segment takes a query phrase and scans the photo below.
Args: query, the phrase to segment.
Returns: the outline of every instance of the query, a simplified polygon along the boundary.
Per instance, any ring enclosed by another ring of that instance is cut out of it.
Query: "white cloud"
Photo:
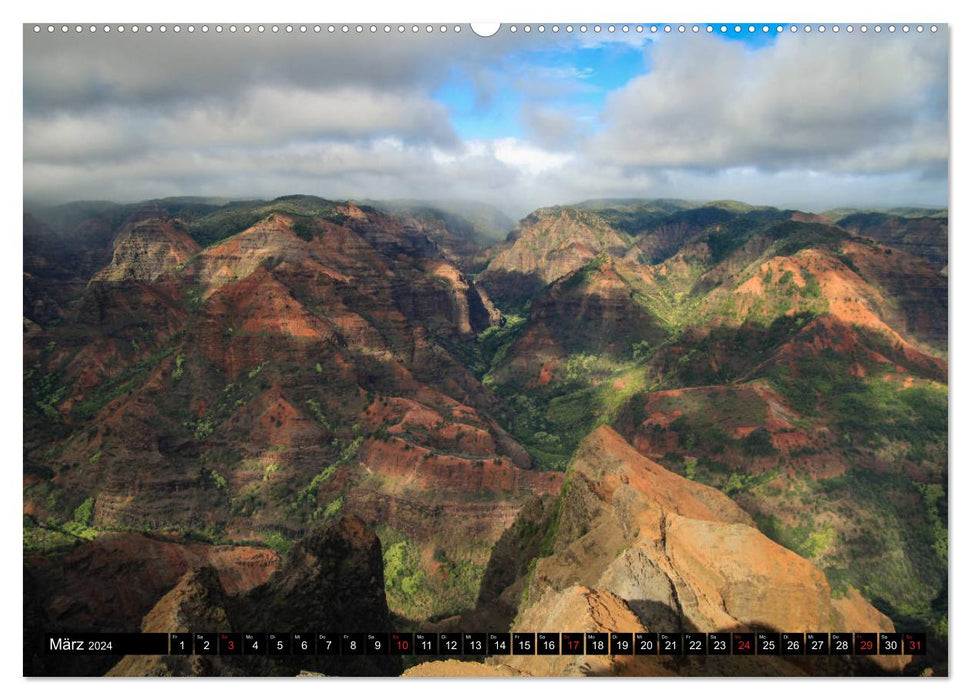
[[[529,174],[538,174],[553,169],[561,168],[573,158],[572,154],[555,153],[538,148],[513,138],[498,139],[492,143],[495,156],[499,162],[515,167]]]
[[[441,104],[418,94],[400,94],[348,87],[317,91],[261,85],[248,90],[234,100],[220,99],[178,104],[167,110],[112,107],[102,111],[62,112],[32,118],[25,123],[24,142],[24,159],[52,162],[140,156],[148,151],[281,144],[302,140],[367,139],[390,135],[403,139],[455,145],[456,141],[446,110]]]
[[[497,77],[496,66],[511,64],[512,39],[425,41],[418,37],[383,42],[312,41],[249,37],[243,41],[152,37],[134,54],[129,40],[103,44],[66,38],[64,54],[44,53],[25,36],[24,194],[29,199],[136,199],[183,194],[272,197],[299,192],[335,198],[459,198],[486,201],[519,216],[538,206],[595,198],[676,196],[692,199],[738,198],[756,203],[822,208],[836,204],[943,204],[946,196],[946,36],[784,36],[761,50],[710,36],[660,36],[646,50],[651,71],[612,93],[599,119],[586,97],[589,81],[568,64],[551,81],[529,66],[508,65],[509,74]],[[490,93],[513,89],[524,136],[460,141],[434,92],[459,60],[486,104]],[[569,48],[603,38],[529,38]],[[556,102],[530,101],[529,95],[556,96]]]
[[[755,51],[743,44],[705,36],[664,39],[651,48],[652,72],[634,80],[609,98],[604,115],[604,131],[593,141],[592,158],[629,166],[709,168],[748,166],[770,170],[810,168],[865,172],[932,167],[946,157],[946,41],[943,37],[798,36],[782,36],[772,45]]]

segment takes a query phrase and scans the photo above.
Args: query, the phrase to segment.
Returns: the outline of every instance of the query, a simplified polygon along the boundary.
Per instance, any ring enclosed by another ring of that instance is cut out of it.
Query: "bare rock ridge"
[[[608,426],[596,429],[579,447],[565,482],[551,554],[539,559],[514,627],[542,622],[550,629],[566,629],[579,609],[597,609],[597,596],[614,616],[649,631],[675,630],[694,631],[769,630],[779,631],[856,630],[893,631],[893,624],[852,590],[841,599],[834,599],[825,577],[813,564],[768,539],[755,528],[749,516],[723,493],[672,473],[638,453]],[[908,659],[875,656],[872,671],[899,672]],[[583,663],[541,670],[529,661],[523,663],[536,672],[583,673]],[[499,660],[519,669],[523,665],[515,657]],[[768,664],[758,673],[786,671]]]
[[[232,631],[227,611],[227,597],[213,568],[205,567],[187,572],[171,590],[163,596],[142,621],[141,631],[145,633],[159,632],[164,633],[207,631]],[[229,666],[220,657],[197,655],[138,656],[125,657],[105,675],[110,676],[131,676],[138,677],[231,675]]]

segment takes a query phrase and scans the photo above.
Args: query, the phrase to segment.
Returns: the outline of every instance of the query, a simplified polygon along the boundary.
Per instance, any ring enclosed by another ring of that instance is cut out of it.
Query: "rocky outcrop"
[[[479,281],[493,297],[503,301],[527,298],[547,284],[581,268],[601,253],[622,255],[628,246],[627,237],[612,228],[596,214],[564,206],[538,210],[520,222],[510,236],[511,246],[500,250],[479,277]]]
[[[112,262],[93,277],[93,282],[155,282],[170,270],[183,265],[200,249],[197,243],[186,234],[179,222],[165,218],[136,221],[123,227],[115,239]]]
[[[316,528],[296,544],[284,563],[267,582],[233,601],[230,616],[234,629],[245,630],[333,631],[374,633],[393,631],[385,595],[381,542],[359,518],[346,515],[330,526]],[[266,668],[266,672],[276,675],[284,671],[310,670],[330,675],[398,675],[401,671],[401,658],[392,656],[327,657],[288,658]]]
[[[556,631],[608,633],[613,632],[642,632],[648,630],[623,599],[610,592],[574,585],[559,591],[547,589],[517,617],[516,629],[543,631]],[[561,654],[557,656],[504,656],[490,657],[489,662],[506,664],[530,676],[662,676],[675,675],[662,665],[658,657]]]
[[[178,582],[153,608],[142,621],[141,631],[145,633],[186,633],[204,631],[231,632],[232,628],[227,611],[227,598],[214,568],[206,567],[188,572]],[[218,657],[195,655],[189,656],[177,655],[169,656],[139,655],[125,657],[105,675],[112,676],[154,677],[159,676],[195,676],[228,675],[229,667]]]
[[[672,624],[686,631],[772,630],[780,631],[835,630],[851,620],[866,622],[870,631],[893,631],[893,623],[854,593],[836,602],[823,573],[809,562],[768,539],[754,527],[751,518],[723,493],[678,476],[639,454],[613,430],[603,426],[592,433],[577,450],[563,492],[551,556],[540,558],[518,621],[549,608],[548,597],[581,586],[618,597],[644,627],[651,631],[673,630]],[[903,657],[874,657],[874,669],[898,673],[909,659]]]
[[[183,594],[219,589],[217,598],[239,595],[267,581],[278,565],[279,556],[270,550],[253,547],[167,541],[142,535],[114,533],[103,535],[61,557],[25,557],[25,636],[33,635],[27,650],[43,648],[39,636],[48,630],[70,632],[131,632],[141,630],[146,619],[157,621],[156,631],[177,631],[181,629],[164,630],[157,625],[167,624],[177,614],[191,617],[192,610],[179,603]],[[25,658],[25,675],[101,675],[119,661],[119,657],[58,657],[26,653]],[[219,607],[206,604],[196,611]],[[183,593],[169,595],[174,589]],[[160,600],[167,600],[160,609]]]
[[[139,627],[143,632],[326,631],[381,633],[392,631],[385,595],[380,541],[359,519],[345,516],[330,526],[316,528],[296,544],[280,568],[263,584],[231,596],[216,568],[206,566],[186,572],[143,618]],[[390,656],[332,657],[314,656],[255,657],[195,656],[133,656],[123,658],[107,675],[128,676],[275,675],[294,676],[303,670],[327,675],[372,676],[398,675],[401,671],[401,657]]]

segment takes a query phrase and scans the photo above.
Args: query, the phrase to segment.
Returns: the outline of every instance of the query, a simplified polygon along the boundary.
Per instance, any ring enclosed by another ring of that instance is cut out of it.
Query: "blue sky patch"
[[[515,52],[499,58],[495,64],[477,67],[475,74],[464,68],[457,68],[433,96],[450,110],[453,125],[462,139],[524,138],[524,129],[521,118],[524,108],[537,107],[555,111],[569,111],[575,118],[592,120],[601,110],[608,94],[649,70],[644,48],[621,42],[613,42],[584,46],[571,42],[570,46],[560,45]]]

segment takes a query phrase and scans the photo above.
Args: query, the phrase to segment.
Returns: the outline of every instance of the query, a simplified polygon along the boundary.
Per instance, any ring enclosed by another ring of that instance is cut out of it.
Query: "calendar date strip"
[[[816,632],[800,633],[737,632],[710,633],[534,632],[492,633],[258,633],[106,633],[46,634],[45,653],[56,655],[213,655],[323,656],[388,655],[443,657],[477,657],[507,655],[667,655],[671,656],[718,655],[806,656],[825,655],[926,655],[926,633],[885,633]]]

